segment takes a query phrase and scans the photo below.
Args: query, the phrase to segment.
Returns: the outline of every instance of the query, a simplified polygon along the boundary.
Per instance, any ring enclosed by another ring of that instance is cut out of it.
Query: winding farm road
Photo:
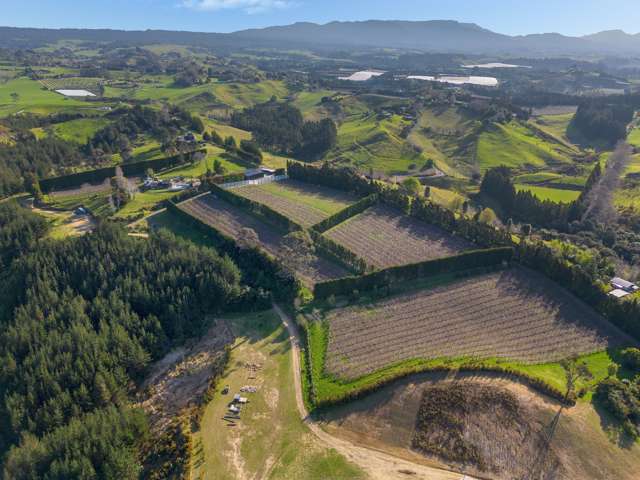
[[[287,329],[290,337],[295,387],[296,404],[301,418],[309,429],[320,442],[330,448],[334,449],[360,468],[373,480],[413,479],[420,480],[474,480],[472,477],[446,470],[414,463],[374,449],[356,445],[348,441],[330,435],[311,419],[303,401],[302,387],[300,373],[300,337],[296,327],[288,316],[284,313],[280,307],[274,304],[274,309]]]

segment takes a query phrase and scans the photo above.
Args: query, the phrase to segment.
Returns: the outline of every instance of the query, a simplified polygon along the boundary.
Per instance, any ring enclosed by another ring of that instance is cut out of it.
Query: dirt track
[[[325,431],[310,418],[303,401],[299,362],[300,348],[300,338],[295,327],[289,317],[274,303],[274,310],[278,313],[290,336],[297,408],[303,421],[320,442],[337,451],[359,467],[373,480],[403,479],[436,480],[473,480],[472,477],[438,468],[414,463],[403,459],[398,458],[383,452],[355,445],[348,441],[334,437]]]

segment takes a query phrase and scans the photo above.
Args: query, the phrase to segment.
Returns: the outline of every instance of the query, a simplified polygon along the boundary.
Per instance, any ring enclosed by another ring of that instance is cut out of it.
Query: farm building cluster
[[[618,277],[614,277],[610,283],[613,288],[609,293],[609,295],[618,298],[622,298],[628,295],[632,294],[636,292],[640,289],[637,285],[631,282],[624,279]]]
[[[143,181],[141,188],[142,191],[151,190],[163,190],[165,189],[169,191],[176,192],[199,187],[201,183],[198,179],[190,179],[180,176],[169,179],[159,179],[154,177],[148,176]]]

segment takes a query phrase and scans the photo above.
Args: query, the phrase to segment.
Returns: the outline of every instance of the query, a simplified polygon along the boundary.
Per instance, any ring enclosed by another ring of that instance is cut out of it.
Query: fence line
[[[225,189],[232,189],[252,185],[260,185],[280,181],[288,179],[288,175],[284,175],[274,176],[266,176],[258,179],[252,180],[247,180],[236,182],[231,182],[219,186]]]

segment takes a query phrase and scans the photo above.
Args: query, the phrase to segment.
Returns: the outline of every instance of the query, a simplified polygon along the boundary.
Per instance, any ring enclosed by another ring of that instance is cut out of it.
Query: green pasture
[[[107,190],[102,192],[85,194],[71,195],[64,196],[60,195],[53,196],[45,195],[45,203],[56,209],[73,210],[81,206],[89,209],[94,216],[101,218],[108,217],[113,212],[109,203],[110,190]]]
[[[45,89],[36,81],[23,77],[14,79],[0,85],[0,117],[17,113],[22,111],[43,114],[47,114],[58,111],[77,109],[83,107],[97,107],[98,105],[94,103],[89,104],[84,101],[65,97],[55,92],[49,91]],[[11,95],[17,93],[17,97]]]
[[[565,145],[558,143],[553,143],[536,135],[533,131],[522,124],[514,121],[505,125],[495,123],[481,134],[478,142],[477,157],[480,168],[483,172],[490,168],[504,165],[516,169],[536,167],[540,168],[550,165],[566,164],[571,162],[571,151]]]
[[[627,138],[628,143],[635,147],[640,147],[640,127],[634,127],[630,132]]]
[[[408,140],[414,145],[420,148],[424,157],[434,160],[438,168],[449,176],[458,177],[470,176],[475,169],[474,161],[476,149],[477,138],[480,122],[464,110],[454,107],[428,107],[422,111],[415,126],[409,135]]]
[[[570,124],[573,119],[574,115],[573,113],[566,113],[564,114],[542,115],[534,118],[532,121],[533,125],[550,135],[556,138],[560,142],[571,148],[575,148],[569,137]]]
[[[236,465],[241,461],[243,477],[290,480],[363,479],[363,473],[334,450],[318,443],[300,418],[296,404],[293,365],[289,337],[278,316],[272,310],[236,316],[225,319],[237,338],[230,352],[229,365],[218,382],[209,402],[204,408],[198,427],[193,437],[192,462],[192,476],[205,480],[232,480],[239,477]],[[230,397],[248,383],[245,365],[247,361],[261,363],[256,382],[260,387],[256,393],[245,394],[251,401],[243,407],[237,428],[231,428],[223,418],[227,412]],[[229,385],[230,394],[220,393],[225,385]]]
[[[52,132],[58,137],[64,140],[71,141],[81,144],[86,144],[95,134],[98,131],[109,124],[109,120],[101,117],[94,118],[86,118],[78,119],[52,125],[51,128]]]
[[[299,109],[307,120],[318,120],[326,116],[323,110],[320,102],[323,97],[331,97],[336,91],[324,90],[320,90],[309,92],[305,91],[297,94],[292,104]]]
[[[306,193],[297,188],[294,188],[285,182],[274,182],[261,185],[257,187],[272,195],[286,199],[299,204],[306,205],[322,212],[330,216],[350,206],[354,202],[345,201],[341,199],[323,195],[317,195],[310,192]]]
[[[420,168],[427,160],[413,148],[410,144],[400,137],[401,130],[409,123],[396,114],[390,118],[379,120],[372,113],[364,116],[351,116],[338,127],[338,139],[337,146],[331,156],[338,158],[362,169],[371,169],[390,174],[407,172],[413,164]]]
[[[527,185],[523,184],[515,184],[517,191],[528,190],[541,200],[548,200],[559,203],[569,203],[575,200],[579,197],[581,192],[577,190],[560,189],[548,187]]]

